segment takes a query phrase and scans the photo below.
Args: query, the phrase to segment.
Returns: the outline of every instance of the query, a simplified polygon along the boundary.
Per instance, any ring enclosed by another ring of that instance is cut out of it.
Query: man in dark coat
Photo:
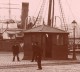
[[[15,57],[17,57],[17,61],[19,61],[19,55],[18,57],[19,53],[19,47],[16,43],[15,46],[14,44],[12,48],[13,54],[13,61],[15,61]]]
[[[42,68],[41,64],[42,54],[42,50],[39,46],[38,42],[36,42],[37,53],[35,54],[37,54],[37,58],[38,70],[41,70]]]

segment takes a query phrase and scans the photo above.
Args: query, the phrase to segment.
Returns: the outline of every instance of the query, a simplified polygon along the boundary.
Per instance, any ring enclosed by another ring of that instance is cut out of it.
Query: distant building
[[[75,38],[75,50],[78,52],[80,52],[80,38]],[[69,51],[73,51],[73,46],[74,38],[69,38],[69,47],[68,45]]]
[[[6,29],[6,31],[4,30],[3,36],[0,35],[1,36],[0,39],[0,51],[11,51],[12,50],[12,46],[15,42],[22,43],[23,41],[23,35],[24,37],[23,30],[22,29],[12,28],[8,28],[10,29]]]
[[[2,24],[2,29],[1,27],[0,32],[2,35],[0,35],[0,50],[3,51],[11,51],[11,48],[15,41],[22,42],[23,42],[23,38],[24,34],[23,35],[23,30],[27,28],[27,21],[28,13],[29,9],[28,11],[29,5],[29,3],[27,3],[23,2],[22,5],[22,11],[21,20],[19,24],[19,26],[14,20],[10,19],[6,21],[7,20],[0,22],[4,24]]]

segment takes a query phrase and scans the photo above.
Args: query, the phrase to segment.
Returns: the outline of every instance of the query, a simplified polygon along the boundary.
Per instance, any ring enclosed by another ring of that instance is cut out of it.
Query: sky
[[[66,23],[67,24],[71,27],[72,26],[71,22],[74,20],[76,20],[78,28],[80,25],[79,26],[80,22],[80,0],[60,0],[61,1],[62,6],[65,19]],[[17,9],[11,9],[11,18],[15,19],[16,20],[20,20],[21,16],[22,2],[28,2],[29,4],[29,16],[32,16],[37,17],[38,14],[42,3],[44,1],[42,0],[10,0],[11,4],[18,4],[16,5],[11,5],[11,8],[19,8]],[[0,0],[0,21],[1,20],[7,19],[9,16],[9,12],[8,11],[10,10],[7,9],[3,9],[5,8],[1,9],[3,7],[7,7],[8,9],[8,5],[7,5],[9,2],[9,0]],[[55,6],[54,4],[55,10],[54,8],[55,12],[54,10],[55,16],[59,16],[60,18],[60,9],[58,1],[60,1],[58,0],[54,0],[55,2]],[[43,15],[44,20],[47,21],[48,6],[48,1],[50,0],[43,0],[45,1],[45,5]],[[60,27],[59,26],[61,25],[60,20],[58,17],[57,20],[56,26]],[[75,30],[78,32],[79,32],[79,30]]]
[[[21,14],[21,10],[22,6],[21,7],[22,2],[29,2],[29,15],[32,16],[37,16],[40,8],[43,0],[10,0],[11,4],[19,4],[17,5],[11,5],[11,8],[20,8],[18,9],[11,9],[11,14],[12,18],[19,19]],[[66,20],[67,20],[67,23],[69,21],[70,22],[75,19],[76,21],[80,23],[79,18],[80,20],[80,15],[79,17],[80,13],[80,0],[61,0],[62,5]],[[8,16],[8,9],[3,9],[5,8],[1,9],[0,10],[0,19],[4,19],[8,18],[9,14]],[[55,16],[59,16],[60,12],[59,9],[58,0],[54,0],[55,2]],[[8,5],[4,5],[7,4],[9,3],[9,0],[0,0],[0,7],[4,7],[8,8]],[[46,2],[45,7],[46,12],[47,12],[48,8],[48,0],[45,0],[45,4]],[[44,12],[45,14],[45,11]]]
[[[10,0],[10,2],[11,4],[17,4],[17,5],[11,5],[11,8],[19,8],[19,9],[11,9],[11,16],[12,18],[15,18],[15,17],[19,19],[21,14],[21,9],[22,9],[22,2],[28,2],[29,3],[29,14],[30,16],[34,16],[34,14],[37,11],[38,12],[37,7],[40,7],[40,4],[43,2],[41,0]],[[8,13],[9,10],[8,9],[5,9],[3,8],[3,9],[0,9],[0,14],[2,19],[3,18],[3,19],[5,18],[5,19],[8,18],[9,15]],[[7,4],[9,3],[9,0],[0,0],[0,7],[5,7],[8,8],[9,7],[9,5],[6,5]],[[4,11],[5,13],[3,13]],[[41,1],[41,2],[40,1]],[[2,3],[2,4],[1,4]],[[4,4],[5,4],[5,5]],[[39,5],[39,6],[38,6]]]
[[[11,14],[13,19],[14,18],[17,17],[15,18],[20,18],[21,12],[22,5],[21,7],[22,2],[29,2],[29,15],[32,16],[37,16],[38,13],[41,6],[43,0],[10,0],[11,4],[19,4],[17,5],[11,5],[11,8],[20,8],[18,9],[11,9]],[[80,0],[61,0],[62,5],[65,16],[67,19],[67,21],[71,20],[76,19],[76,21],[80,22],[79,20],[80,18],[79,14],[80,16]],[[0,18],[7,18],[8,16],[8,9],[3,9],[5,8],[1,9],[0,10]],[[59,14],[60,11],[59,10],[58,0],[54,0],[55,2],[55,16],[59,16],[60,12]],[[4,7],[8,8],[8,5],[7,5],[9,2],[9,0],[0,0],[0,7]],[[45,6],[46,10],[45,8],[46,12],[48,8],[48,0],[45,0],[45,4],[46,2]]]

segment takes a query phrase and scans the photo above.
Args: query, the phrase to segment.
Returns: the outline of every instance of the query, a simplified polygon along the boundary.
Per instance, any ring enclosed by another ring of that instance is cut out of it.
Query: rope
[[[38,8],[39,5],[41,1],[42,0],[39,0],[39,4],[37,2],[36,8],[37,7]],[[35,16],[37,11],[37,8],[36,10],[35,10],[33,15]]]
[[[63,23],[63,25],[62,29],[64,26],[65,30],[66,32],[68,28],[66,22],[65,24],[65,19],[62,6],[61,1],[62,0],[58,0],[60,9],[61,14]]]
[[[75,17],[69,4],[67,0],[66,0],[67,6],[68,6],[71,13],[74,19],[75,19]]]
[[[45,1],[47,0],[43,0],[40,10],[36,19],[34,23],[34,25],[39,24],[41,21],[44,8],[45,4]]]

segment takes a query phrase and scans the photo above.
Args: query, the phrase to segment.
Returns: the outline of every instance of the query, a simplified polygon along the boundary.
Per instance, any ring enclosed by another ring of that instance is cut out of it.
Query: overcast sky
[[[18,9],[14,9],[10,10],[13,12],[11,12],[12,16],[12,18],[17,17],[15,18],[20,18],[21,12],[21,6],[22,2],[29,2],[29,15],[32,16],[36,16],[37,15],[40,8],[43,0],[10,0],[11,4],[20,4],[18,5],[11,5],[12,8],[20,8]],[[72,21],[70,20],[76,19],[76,21],[78,21],[80,23],[79,19],[80,21],[80,0],[61,0],[64,13],[67,21]],[[8,9],[0,9],[0,18],[7,18],[8,16]],[[54,0],[55,2],[55,16],[58,16],[60,13],[59,9],[58,0]],[[0,0],[0,7],[8,7],[8,5],[3,5],[6,4],[10,3],[9,2],[9,0]],[[47,9],[48,4],[48,0],[44,0],[46,1],[45,7],[46,13],[47,11],[48,7]],[[2,2],[3,4],[1,4]]]
[[[18,9],[11,9],[11,17],[15,19],[20,19],[21,15],[21,11],[22,5],[21,7],[22,2],[29,2],[29,16],[35,16],[36,17],[38,15],[41,5],[43,1],[44,0],[10,0],[11,4],[19,4],[17,5],[11,5],[11,8],[20,8]],[[69,24],[75,19],[78,23],[79,25],[80,21],[80,0],[61,0],[61,4],[62,4],[63,11],[66,21],[67,24]],[[10,10],[6,9],[2,8],[4,9],[0,9],[0,19],[7,19],[9,16],[9,11]],[[60,10],[58,1],[60,0],[54,0],[55,2],[55,16],[60,16]],[[0,6],[1,8],[4,7],[8,8],[10,6],[6,5],[9,3],[9,0],[0,0]],[[48,1],[50,0],[45,0],[45,6],[43,16],[45,19],[47,17],[48,5]],[[58,17],[57,20],[59,20]]]
[[[70,26],[72,21],[75,19],[77,21],[77,25],[79,28],[80,24],[80,0],[60,0],[61,1],[62,6],[64,15],[65,17],[66,23]],[[11,4],[18,4],[16,5],[11,5],[11,8],[20,8],[18,9],[11,9],[11,18],[18,20],[20,20],[21,14],[22,5],[21,7],[22,3],[23,2],[29,2],[29,16],[33,16],[36,17],[38,15],[41,5],[43,1],[44,0],[10,0]],[[2,8],[4,7],[8,8],[10,6],[6,4],[10,3],[9,2],[9,0],[0,0],[0,20],[9,18],[9,10],[7,9]],[[60,18],[60,9],[58,1],[60,1],[58,0],[54,0],[55,2],[55,9],[54,13],[55,11],[55,16],[59,16]],[[45,19],[45,21],[47,21],[47,17],[48,7],[49,0],[45,0],[45,6],[43,16]],[[60,26],[60,22],[58,21],[60,21],[58,17],[57,20],[57,26]],[[78,33],[79,31],[80,30],[76,30],[79,35],[80,33]]]

